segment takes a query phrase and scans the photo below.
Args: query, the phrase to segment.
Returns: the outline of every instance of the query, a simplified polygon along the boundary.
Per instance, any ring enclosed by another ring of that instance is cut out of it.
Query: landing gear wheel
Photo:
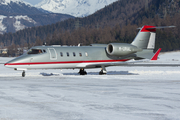
[[[22,72],[22,77],[25,77],[25,71]]]
[[[87,73],[84,69],[80,69],[79,74],[82,75],[87,75]]]
[[[107,73],[106,68],[103,66],[102,65],[101,72],[100,70],[99,75],[106,75]]]
[[[102,70],[99,72],[99,75],[106,75],[107,73]]]

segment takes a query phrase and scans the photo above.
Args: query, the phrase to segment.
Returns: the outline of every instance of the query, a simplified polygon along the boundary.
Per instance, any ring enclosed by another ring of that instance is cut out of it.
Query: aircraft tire
[[[22,77],[25,77],[25,71],[22,72]]]
[[[80,69],[79,74],[82,75],[87,75],[87,73],[84,69]]]
[[[99,75],[106,75],[108,73],[104,73],[102,70],[101,72],[100,70]]]

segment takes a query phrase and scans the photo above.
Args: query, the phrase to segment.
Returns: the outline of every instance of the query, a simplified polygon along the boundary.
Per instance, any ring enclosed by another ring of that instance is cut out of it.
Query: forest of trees
[[[165,29],[161,29],[157,30],[156,43],[156,49],[162,48],[162,51],[166,51],[179,50],[180,48],[180,20],[179,22],[180,16],[180,0],[121,0],[123,1],[118,1],[106,7],[87,17],[83,18],[79,18],[69,19],[62,22],[59,22],[55,24],[44,26],[34,27],[19,31],[15,33],[7,33],[3,35],[0,35],[0,46],[3,47],[15,48],[22,47],[27,47],[29,48],[36,45],[42,45],[43,41],[47,43],[47,45],[52,45],[56,44],[61,45],[65,44],[68,45],[76,45],[81,42],[84,45],[88,45],[94,43],[99,43],[122,42],[128,42],[128,43],[132,42],[138,32],[137,28],[141,27],[144,25],[165,26],[169,26],[173,25],[177,28]]]

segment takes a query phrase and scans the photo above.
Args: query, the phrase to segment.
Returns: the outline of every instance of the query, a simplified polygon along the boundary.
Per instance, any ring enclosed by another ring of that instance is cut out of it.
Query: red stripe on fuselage
[[[124,62],[130,60],[128,59],[124,59],[122,60],[100,60],[86,61],[68,61],[54,62],[36,62],[22,63],[6,63],[5,66],[8,65],[36,65],[51,64],[65,64],[80,63],[91,63],[102,62],[100,63],[109,62]]]

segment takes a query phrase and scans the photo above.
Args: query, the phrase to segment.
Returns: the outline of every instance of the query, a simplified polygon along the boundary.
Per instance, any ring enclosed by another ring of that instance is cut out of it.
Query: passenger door
[[[50,53],[50,60],[57,60],[57,53],[55,49],[53,48],[48,48],[48,49]]]

